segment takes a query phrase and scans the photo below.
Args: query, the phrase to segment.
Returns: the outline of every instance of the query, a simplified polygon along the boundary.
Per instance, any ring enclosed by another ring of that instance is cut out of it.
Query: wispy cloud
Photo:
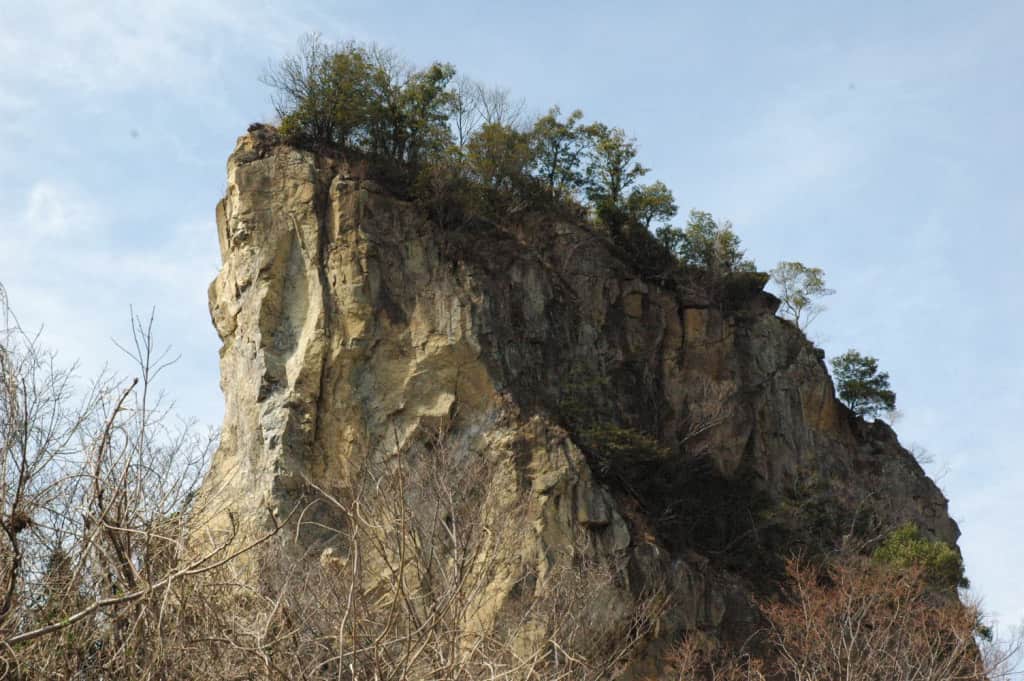
[[[70,238],[86,234],[98,228],[100,221],[100,209],[96,202],[79,191],[47,180],[35,182],[29,191],[22,217],[19,221],[21,233],[29,236]]]
[[[315,27],[319,14],[308,10],[306,20],[297,12],[302,4],[291,5],[228,0],[216,3],[203,0],[167,0],[141,3],[127,0],[59,0],[43,3],[25,3],[5,8],[5,19],[0,25],[0,52],[5,60],[8,80],[27,79],[95,95],[141,89],[198,91],[197,82],[216,76],[226,51],[244,43],[258,44],[261,54],[274,53],[293,44],[296,36]],[[325,21],[328,26],[337,27],[337,21]]]
[[[84,375],[94,375],[108,362],[114,369],[130,372],[131,368],[109,340],[123,335],[128,329],[129,307],[144,313],[155,307],[160,335],[158,341],[174,345],[184,358],[175,371],[184,378],[174,383],[173,390],[186,414],[199,415],[213,426],[220,417],[220,401],[216,386],[216,336],[204,318],[206,286],[218,269],[214,226],[209,219],[187,220],[152,230],[156,237],[139,246],[130,246],[110,229],[109,218],[79,187],[43,179],[31,186],[18,209],[0,214],[0,277],[8,290],[10,302],[24,324],[33,329],[45,326],[44,341],[60,351],[66,362],[80,361]]]

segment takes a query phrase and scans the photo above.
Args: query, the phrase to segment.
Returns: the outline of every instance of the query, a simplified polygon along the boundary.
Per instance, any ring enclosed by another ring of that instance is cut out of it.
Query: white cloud
[[[223,64],[222,59],[227,48],[250,42],[263,54],[278,52],[293,44],[299,34],[312,30],[318,17],[306,11],[308,20],[299,17],[295,5],[248,2],[244,0],[166,0],[140,3],[133,0],[57,0],[5,8],[5,19],[0,25],[0,51],[8,71],[0,82],[19,77],[94,95],[143,88],[196,90],[195,83],[211,78]],[[339,28],[336,21],[324,21],[324,26]]]
[[[43,180],[32,186],[22,208],[0,216],[0,282],[7,288],[12,308],[27,329],[43,328],[42,339],[47,346],[57,349],[63,362],[80,361],[82,377],[96,376],[108,363],[116,372],[129,373],[134,369],[116,349],[110,338],[125,338],[130,306],[143,315],[155,308],[159,343],[172,345],[183,358],[168,374],[164,388],[177,399],[184,415],[197,417],[211,425],[219,423],[221,408],[216,369],[218,342],[206,309],[206,287],[217,271],[219,260],[215,228],[210,220],[192,220],[169,225],[151,225],[151,236],[143,245],[129,245],[127,240],[112,242],[115,232],[105,229],[105,219],[95,205],[76,187]]]
[[[85,234],[98,228],[100,220],[100,212],[96,203],[76,189],[47,180],[35,182],[29,191],[20,226],[24,233],[44,237],[67,237]]]

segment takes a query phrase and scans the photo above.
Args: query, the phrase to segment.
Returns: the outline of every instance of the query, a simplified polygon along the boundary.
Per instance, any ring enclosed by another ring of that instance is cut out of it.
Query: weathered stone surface
[[[610,620],[623,616],[642,583],[660,579],[671,585],[673,601],[659,634],[699,628],[712,632],[749,622],[749,574],[703,551],[714,538],[715,519],[666,521],[651,514],[716,508],[718,490],[748,492],[762,498],[750,528],[772,525],[775,539],[757,540],[779,557],[807,535],[808,509],[823,515],[835,543],[856,523],[871,521],[887,527],[911,519],[935,537],[954,544],[959,531],[946,512],[946,500],[884,424],[862,422],[838,403],[820,354],[792,325],[773,316],[777,302],[754,285],[727,311],[645,282],[611,252],[604,239],[582,227],[536,219],[476,234],[444,232],[414,206],[351,174],[345,164],[281,146],[265,128],[242,137],[228,163],[228,190],[216,213],[224,267],[210,288],[210,313],[223,342],[221,365],[226,411],[221,445],[203,493],[244,520],[252,532],[266,522],[267,507],[283,515],[313,484],[343,491],[367,464],[414,445],[443,424],[461,449],[489,461],[482,514],[512,538],[489,553],[493,576],[476,626],[486,627],[528,572],[540,578],[583,547],[625,575],[618,593],[599,595]],[[666,450],[663,472],[695,469],[721,487],[691,485],[676,491],[680,499],[645,499],[600,470],[577,437],[580,403],[592,416],[655,438]],[[325,547],[323,563],[345,561],[337,547]],[[736,528],[722,521],[722,545]]]

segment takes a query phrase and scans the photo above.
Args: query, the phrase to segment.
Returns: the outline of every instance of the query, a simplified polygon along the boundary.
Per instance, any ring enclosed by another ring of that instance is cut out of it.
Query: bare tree
[[[769,678],[796,681],[820,681],[824,679],[914,681],[987,681],[1014,677],[1013,659],[1020,651],[1020,640],[993,643],[985,640],[980,613],[975,605],[961,603],[953,594],[935,592],[918,569],[898,571],[856,555],[844,555],[825,568],[794,560],[788,562],[789,591],[785,599],[761,606],[766,623],[757,654],[705,645],[695,636],[682,643],[671,658],[674,679],[704,678],[719,681],[754,681]]]
[[[825,310],[825,306],[817,301],[821,298],[835,294],[835,290],[828,288],[825,284],[825,272],[819,268],[808,267],[799,262],[780,262],[770,273],[772,281],[778,286],[781,303],[781,313],[803,331]]]
[[[454,82],[454,99],[451,122],[456,142],[460,148],[464,148],[475,132],[485,125],[498,125],[516,129],[522,124],[526,105],[524,99],[514,99],[509,90],[498,87],[489,87],[463,75]]]
[[[168,353],[155,350],[151,320],[132,316],[132,343],[125,349],[137,365],[139,377],[125,382],[105,373],[83,389],[77,385],[75,369],[59,369],[54,354],[21,327],[8,306],[5,295],[0,295],[0,387],[0,524],[6,544],[0,556],[3,594],[0,601],[0,676],[18,678],[69,678],[93,668],[110,675],[137,678],[158,639],[151,634],[169,588],[178,580],[208,572],[250,548],[221,545],[199,556],[187,548],[187,525],[193,509],[192,500],[215,438],[200,436],[192,423],[175,423],[170,403],[154,389],[154,381],[174,361]],[[55,636],[61,637],[61,646],[51,644]]]
[[[317,632],[299,646],[310,654],[293,656],[294,644],[277,648],[270,644],[260,652],[270,666],[293,677],[363,679],[605,679],[621,669],[655,624],[665,601],[664,594],[651,589],[617,625],[598,631],[588,610],[608,605],[594,602],[592,594],[612,587],[621,578],[582,543],[575,561],[560,562],[543,576],[527,572],[519,581],[524,597],[496,608],[493,588],[511,548],[520,545],[519,526],[491,504],[483,503],[494,463],[479,451],[469,450],[443,426],[419,443],[365,469],[352,490],[335,492],[310,484],[323,501],[342,511],[347,523],[317,560],[278,565],[270,592],[281,613],[287,612],[292,631]],[[276,644],[281,638],[250,634],[250,638]],[[315,556],[319,547],[305,548]]]
[[[152,319],[132,318],[132,339],[121,347],[137,364],[138,379],[121,381],[106,375],[81,390],[33,335],[25,334],[4,304],[5,323],[0,341],[0,436],[3,446],[0,528],[6,545],[0,556],[4,592],[0,629],[0,679],[364,679],[535,680],[611,678],[621,671],[654,628],[667,598],[653,586],[608,619],[593,593],[622,594],[620,569],[598,552],[583,527],[576,546],[540,573],[525,568],[512,591],[494,591],[529,526],[509,521],[519,500],[496,503],[487,496],[496,461],[455,434],[446,422],[386,456],[366,464],[349,488],[328,489],[307,480],[307,493],[281,521],[268,513],[267,531],[246,544],[236,540],[232,515],[228,537],[200,548],[193,537],[212,514],[194,494],[213,440],[200,437],[191,425],[174,423],[172,407],[153,386],[174,359],[154,344]]]

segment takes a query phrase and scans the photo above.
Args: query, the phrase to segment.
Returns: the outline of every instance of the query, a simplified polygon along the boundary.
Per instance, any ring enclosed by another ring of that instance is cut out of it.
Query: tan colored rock
[[[795,537],[803,518],[785,511],[789,499],[825,498],[837,523],[862,513],[884,526],[910,520],[951,544],[959,535],[942,495],[884,424],[863,424],[838,403],[821,358],[799,331],[771,314],[775,304],[764,292],[727,311],[642,281],[585,227],[532,219],[489,234],[446,231],[428,221],[420,209],[349,173],[344,163],[281,146],[259,130],[240,139],[228,164],[228,190],[216,212],[223,267],[210,288],[210,313],[220,337],[225,416],[221,445],[202,492],[218,511],[231,511],[252,537],[268,524],[267,508],[281,518],[318,488],[345,494],[368,466],[385,465],[399,452],[413,450],[442,428],[460,454],[487,462],[479,517],[492,534],[479,568],[489,576],[469,629],[483,630],[518,599],[543,597],[545,579],[584,555],[622,576],[593,597],[605,613],[594,626],[626,618],[644,584],[667,583],[673,604],[657,628],[660,637],[699,627],[713,634],[749,620],[750,607],[743,605],[747,578],[713,556],[715,518],[699,518],[702,501],[693,494],[709,493],[707,508],[723,503],[718,490],[750,490],[766,507],[759,510]],[[689,470],[720,487],[687,483],[664,498],[646,498],[594,464],[597,452],[584,452],[578,434],[587,418],[656,437],[668,453],[663,472],[640,482],[653,484]],[[317,554],[324,565],[345,565],[344,549],[313,529],[301,541],[325,544]],[[539,581],[534,593],[519,588],[531,574]],[[324,510],[319,523],[343,522]],[[680,507],[692,516],[668,519]]]

